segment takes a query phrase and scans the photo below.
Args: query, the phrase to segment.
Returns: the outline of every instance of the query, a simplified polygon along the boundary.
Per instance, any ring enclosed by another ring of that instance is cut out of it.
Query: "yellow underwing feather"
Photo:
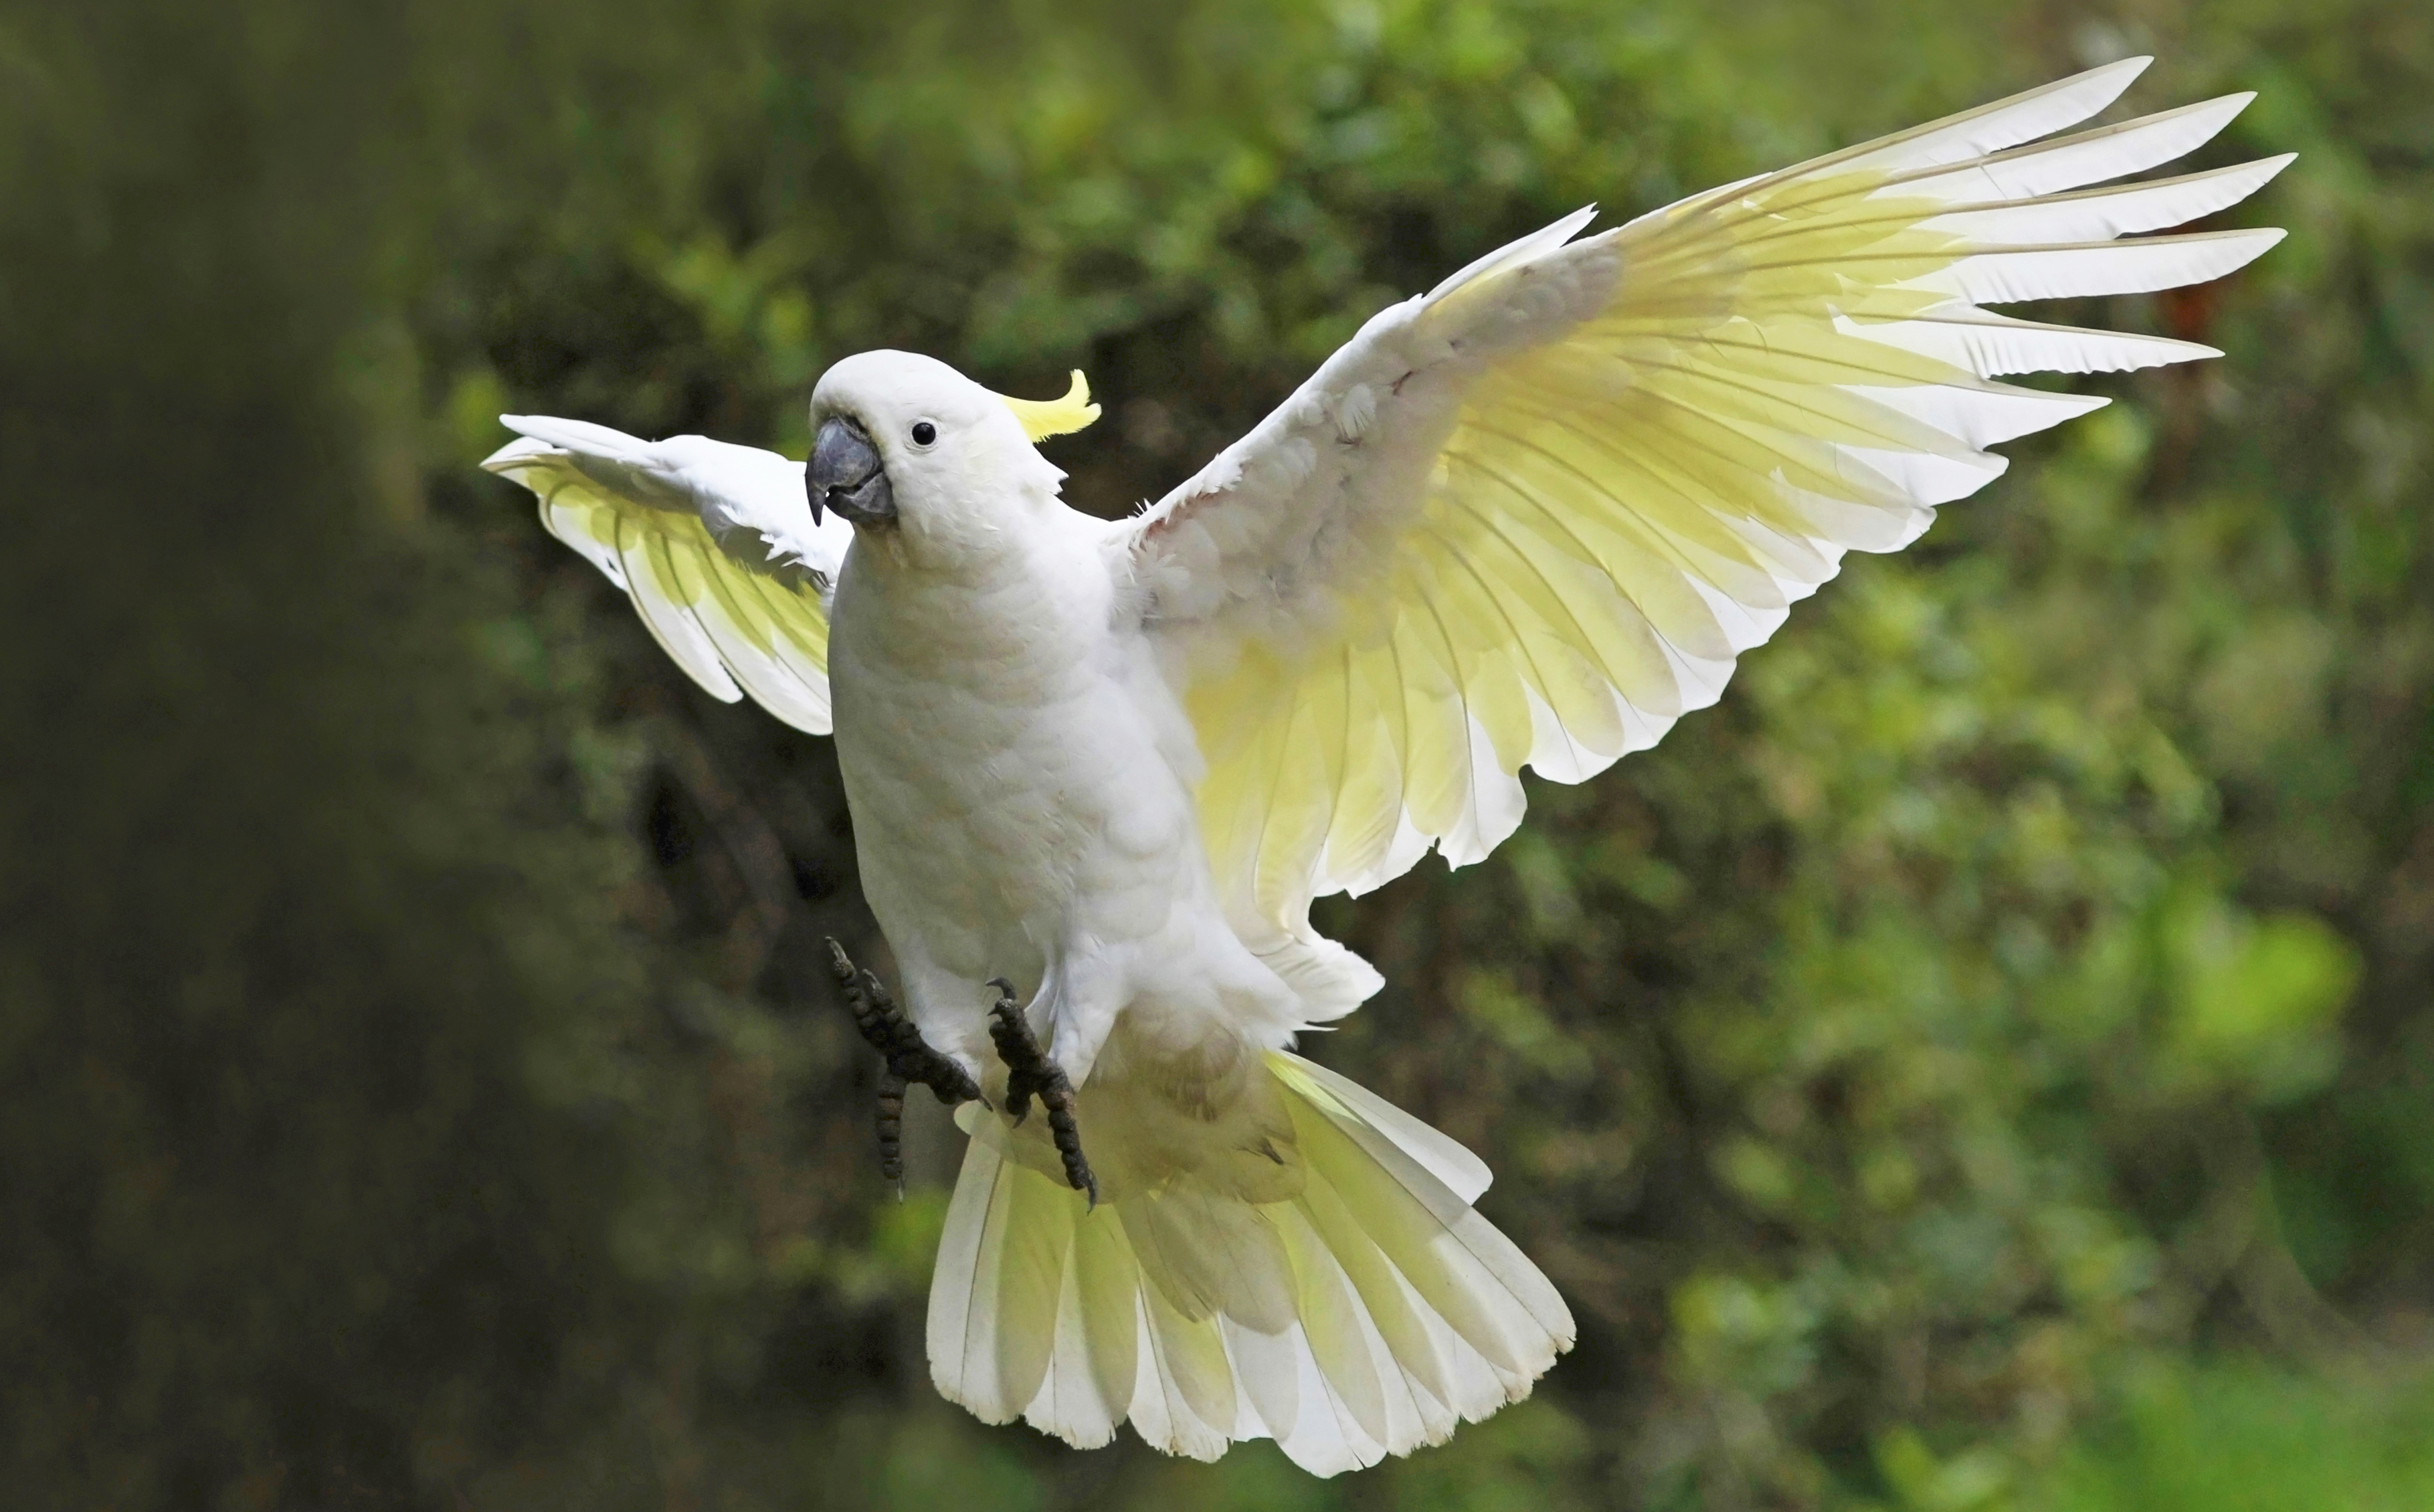
[[[630,597],[651,635],[699,686],[725,702],[749,696],[794,728],[823,735],[831,730],[826,595],[850,534],[841,522],[825,528],[811,520],[802,490],[801,465],[768,452],[690,438],[651,444],[595,424],[541,417],[502,417],[524,436],[486,460],[484,467],[533,490],[544,527],[589,560]],[[727,523],[716,535],[705,521],[705,507]]]
[[[1677,716],[1715,701],[1739,654],[1765,641],[1851,550],[1896,550],[2005,467],[1987,447],[2086,412],[2101,399],[2004,385],[1997,372],[2133,369],[2214,354],[2195,344],[2020,320],[1980,308],[1990,301],[2153,290],[2221,276],[2271,245],[2270,230],[2141,236],[2236,204],[2287,163],[2284,157],[2143,183],[2107,184],[2182,155],[2218,132],[2247,100],[2239,95],[2055,137],[2110,103],[2144,65],[2133,60],[1684,201],[1587,237],[1586,212],[1480,259],[1427,296],[1381,313],[1269,421],[1138,520],[1133,551],[1156,630],[1183,651],[1186,700],[1208,762],[1200,812],[1211,863],[1246,927],[1302,931],[1312,896],[1379,885],[1433,845],[1457,866],[1482,857],[1519,821],[1521,766],[1573,782],[1661,737]]]

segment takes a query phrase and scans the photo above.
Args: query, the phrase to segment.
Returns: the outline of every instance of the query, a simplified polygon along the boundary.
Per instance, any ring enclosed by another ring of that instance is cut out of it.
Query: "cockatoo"
[[[810,463],[693,436],[648,443],[579,421],[503,416],[522,437],[485,463],[538,494],[543,524],[628,593],[658,642],[705,690],[835,739],[867,898],[900,965],[902,1013],[870,977],[848,980],[898,1097],[910,1077],[955,1100],[968,1142],[934,1271],[927,1345],[937,1388],[992,1423],[1021,1418],[1079,1447],[1106,1444],[1126,1419],[1154,1447],[1207,1459],[1259,1435],[1322,1475],[1430,1444],[1524,1396],[1575,1336],[1558,1290],[1474,1208],[1490,1172],[1456,1142],[1288,1047],[1376,992],[1381,977],[1308,921],[1313,897],[1376,888],[1435,849],[1453,867],[1483,858],[1522,818],[1521,769],[1581,782],[1718,697],[1733,667],[1854,551],[1893,552],[2005,467],[1984,449],[2101,405],[2103,399],[1997,383],[1997,373],[2132,369],[2220,354],[2182,340],[2025,321],[1982,305],[2163,289],[2225,275],[2276,242],[2277,230],[2134,237],[2224,210],[2270,180],[2288,157],[2105,188],[2206,143],[2248,102],[2244,94],[2055,138],[2112,104],[2147,62],[2134,59],[1667,207],[1594,235],[1584,209],[1377,314],[1275,412],[1155,506],[1113,523],[1070,509],[1037,442],[1095,418],[1081,373],[1062,401],[1004,399],[928,356],[877,350],[837,362],[812,393]]]

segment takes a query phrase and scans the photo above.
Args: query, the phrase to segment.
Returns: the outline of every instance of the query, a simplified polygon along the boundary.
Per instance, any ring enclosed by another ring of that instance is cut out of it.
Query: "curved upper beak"
[[[831,508],[856,525],[873,525],[893,522],[897,515],[891,486],[879,452],[860,423],[841,414],[826,420],[817,433],[814,449],[806,466],[806,490],[814,524],[820,520],[823,508]]]

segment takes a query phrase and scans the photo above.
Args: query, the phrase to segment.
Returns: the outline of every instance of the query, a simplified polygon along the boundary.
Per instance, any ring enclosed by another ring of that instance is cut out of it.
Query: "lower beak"
[[[858,525],[876,525],[891,523],[898,517],[891,486],[879,452],[860,424],[846,416],[832,416],[821,424],[812,456],[806,464],[806,489],[813,518],[817,524],[825,507]]]

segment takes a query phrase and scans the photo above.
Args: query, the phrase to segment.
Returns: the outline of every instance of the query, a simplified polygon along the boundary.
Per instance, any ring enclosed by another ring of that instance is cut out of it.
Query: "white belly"
[[[876,568],[854,554],[836,593],[830,657],[837,744],[866,895],[899,958],[909,1012],[934,1044],[984,1064],[991,976],[1047,1000],[1035,1021],[1071,1071],[1083,1074],[1119,1015],[1156,1020],[1157,1040],[1184,1043],[1236,1017],[1260,1040],[1259,1020],[1288,1017],[1283,986],[1243,949],[1222,918],[1200,845],[1186,766],[1194,759],[1186,729],[1140,642],[1121,642],[1108,630],[1108,586],[1095,557],[1072,555],[1027,563],[991,582],[948,582]]]

